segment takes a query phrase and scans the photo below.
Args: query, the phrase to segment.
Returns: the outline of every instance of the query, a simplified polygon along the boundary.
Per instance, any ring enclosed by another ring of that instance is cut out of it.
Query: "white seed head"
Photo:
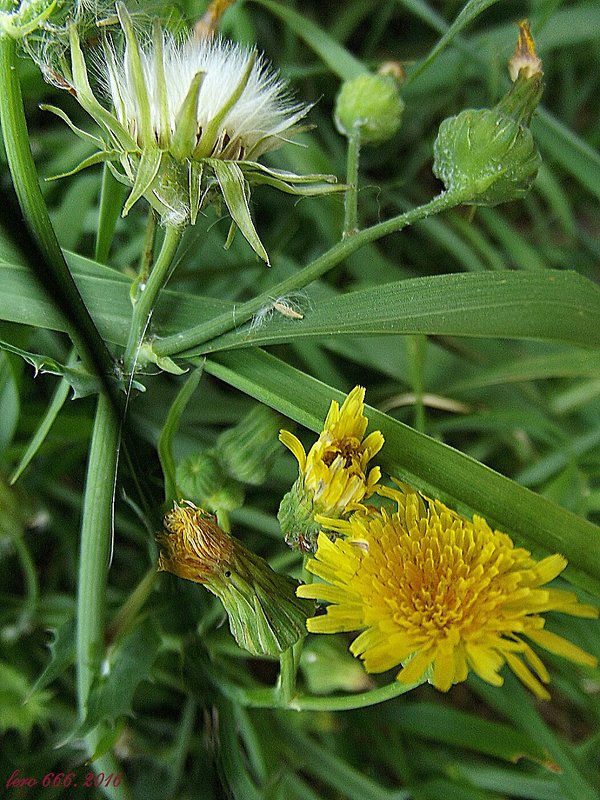
[[[238,159],[254,159],[283,143],[283,135],[309,111],[309,106],[294,103],[283,80],[266,63],[264,59],[245,47],[221,38],[201,39],[192,36],[182,41],[176,41],[169,33],[161,32],[160,48],[152,41],[140,46],[140,57],[149,103],[152,128],[157,141],[172,141],[178,116],[195,77],[200,72],[203,76],[198,95],[197,116],[197,137],[199,142],[202,133],[230,102],[252,60],[253,64],[240,96],[231,106],[220,123],[211,156]],[[125,53],[118,55],[112,47],[108,59],[103,65],[105,81],[120,122],[134,137],[138,136],[142,125],[142,116],[133,74]],[[161,49],[164,68],[167,116],[161,114]]]

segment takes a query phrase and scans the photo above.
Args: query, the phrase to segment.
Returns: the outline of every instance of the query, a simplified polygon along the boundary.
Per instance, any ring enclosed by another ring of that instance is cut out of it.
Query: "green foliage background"
[[[367,800],[600,799],[600,674],[550,656],[553,700],[539,705],[508,673],[502,690],[472,679],[443,696],[426,686],[369,708],[350,708],[354,691],[394,688],[393,673],[366,682],[360,665],[346,654],[347,638],[308,637],[299,678],[303,712],[276,707],[277,662],[249,658],[231,639],[218,602],[200,587],[166,575],[151,583],[164,491],[164,473],[214,446],[218,436],[261,402],[283,415],[309,445],[331,402],[359,383],[366,386],[371,429],[381,428],[387,441],[378,461],[384,469],[466,513],[479,512],[539,556],[559,551],[570,559],[564,580],[590,603],[600,592],[600,348],[599,229],[600,169],[600,8],[596,2],[545,0],[459,3],[404,0],[292,3],[257,0],[235,4],[224,16],[223,34],[258,45],[289,80],[301,100],[318,101],[309,118],[317,127],[267,159],[270,165],[299,172],[346,173],[346,144],[331,121],[339,81],[391,58],[406,63],[404,124],[392,142],[362,150],[359,199],[360,227],[367,228],[427,201],[442,188],[431,174],[432,144],[441,120],[468,107],[492,106],[508,85],[505,64],[515,45],[517,21],[527,15],[544,65],[546,92],[531,126],[544,161],[532,193],[523,201],[470,213],[462,207],[387,236],[367,238],[294,298],[305,316],[301,323],[273,314],[252,331],[240,321],[239,310],[268,306],[295,275],[339,244],[343,221],[343,196],[297,199],[260,186],[253,191],[253,218],[274,266],[267,270],[239,234],[225,252],[228,222],[210,208],[185,235],[175,272],[151,322],[161,337],[203,324],[205,343],[170,353],[183,368],[203,367],[193,378],[152,370],[137,377],[147,390],[130,397],[127,426],[140,468],[122,458],[116,494],[114,549],[107,590],[108,658],[104,675],[97,675],[87,722],[77,721],[74,644],[80,517],[94,406],[88,377],[61,369],[72,357],[62,317],[6,234],[0,238],[0,338],[10,346],[0,354],[0,682],[1,784],[18,768],[24,776],[87,771],[81,738],[100,722],[105,738],[98,749],[113,752],[128,782],[110,790],[113,797]],[[99,217],[101,167],[42,186],[52,221],[77,284],[103,339],[118,353],[126,341],[130,315],[129,290],[143,246],[147,215],[141,203],[112,230],[109,213]],[[41,178],[68,171],[93,152],[37,104],[50,101],[91,130],[74,99],[44,82],[36,65],[23,57],[18,64],[34,156]],[[283,543],[275,516],[279,502],[296,477],[296,464],[282,446],[264,483],[244,486],[245,504],[229,514],[233,532],[279,570],[299,576],[302,563]],[[598,622],[549,616],[548,627],[600,657]],[[199,18],[207,3],[183,2],[146,8],[176,25]],[[38,789],[26,796],[92,797],[96,789]],[[33,437],[38,451],[13,486],[8,483]],[[130,619],[122,609],[138,586],[149,598]],[[18,351],[39,354],[37,376]],[[69,381],[84,397],[68,401]],[[2,186],[11,181],[2,156]],[[66,373],[68,382],[45,372]]]

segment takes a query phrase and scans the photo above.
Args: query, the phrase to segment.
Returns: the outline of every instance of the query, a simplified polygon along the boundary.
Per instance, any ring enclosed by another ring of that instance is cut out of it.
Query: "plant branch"
[[[313,281],[320,277],[365,245],[423,219],[460,204],[468,198],[461,193],[443,192],[426,204],[417,207],[383,222],[376,224],[342,240],[313,262],[303,269],[252,299],[236,307],[235,322],[230,310],[194,327],[170,336],[154,339],[152,347],[153,351],[157,356],[192,355],[188,351],[219,335],[248,320],[265,304],[271,302],[273,296],[283,296],[291,292],[301,290]]]

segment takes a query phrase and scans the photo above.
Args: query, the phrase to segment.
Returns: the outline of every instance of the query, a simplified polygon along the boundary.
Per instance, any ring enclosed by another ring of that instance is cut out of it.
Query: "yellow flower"
[[[158,534],[157,539],[162,549],[158,563],[158,570],[170,572],[182,578],[202,584],[222,601],[228,616],[231,633],[241,647],[256,655],[276,656],[288,649],[306,635],[306,619],[314,610],[314,605],[297,597],[295,593],[297,582],[290,577],[274,572],[266,561],[246,548],[239,540],[220,529],[213,516],[189,501],[183,501],[164,516],[165,532]]]
[[[293,488],[283,499],[278,517],[288,544],[306,551],[313,551],[320,528],[315,519],[316,515],[338,518],[360,507],[361,502],[372,495],[381,477],[379,466],[367,471],[367,464],[383,446],[384,440],[380,431],[374,431],[365,437],[368,421],[364,414],[365,388],[357,386],[349,393],[341,408],[336,400],[332,402],[319,438],[307,454],[298,438],[284,429],[280,433],[280,440],[294,455],[298,461],[300,474]]]
[[[308,562],[307,569],[326,582],[300,586],[297,593],[302,597],[320,599],[330,603],[326,614],[307,620],[308,631],[318,633],[363,630],[350,647],[353,654],[362,658],[367,672],[382,672],[401,664],[398,681],[409,684],[428,681],[444,692],[454,684],[465,680],[470,670],[494,686],[504,683],[499,671],[506,662],[520,680],[542,700],[550,697],[542,684],[550,681],[544,664],[523,637],[549,651],[583,665],[596,666],[597,659],[560,636],[545,630],[543,612],[554,611],[589,618],[598,616],[598,608],[579,603],[574,593],[542,587],[563,571],[567,560],[556,554],[536,562],[527,550],[515,547],[508,535],[491,529],[483,518],[475,516],[471,522],[439,503],[420,497],[416,492],[380,489],[380,493],[397,500],[398,511],[358,512],[347,521],[329,520],[327,526],[346,537],[333,540],[319,534],[316,556]]]

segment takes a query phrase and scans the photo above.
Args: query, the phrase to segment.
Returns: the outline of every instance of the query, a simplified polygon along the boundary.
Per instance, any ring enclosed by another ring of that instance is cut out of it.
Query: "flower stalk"
[[[140,282],[134,304],[129,334],[123,359],[125,370],[129,373],[133,373],[141,345],[160,291],[168,280],[174,257],[182,236],[184,229],[180,227],[166,226],[162,246],[157,259],[151,270],[146,283]]]
[[[152,344],[152,352],[159,357],[176,355],[189,356],[198,354],[201,350],[200,345],[246,322],[266,304],[272,303],[273,296],[283,296],[302,289],[325,274],[365,245],[403,229],[414,223],[459,205],[467,199],[468,195],[460,191],[448,191],[436,196],[429,202],[394,217],[361,230],[353,236],[348,237],[334,245],[326,252],[306,267],[248,301],[237,306],[234,321],[230,310],[196,326],[169,336],[155,338]]]

